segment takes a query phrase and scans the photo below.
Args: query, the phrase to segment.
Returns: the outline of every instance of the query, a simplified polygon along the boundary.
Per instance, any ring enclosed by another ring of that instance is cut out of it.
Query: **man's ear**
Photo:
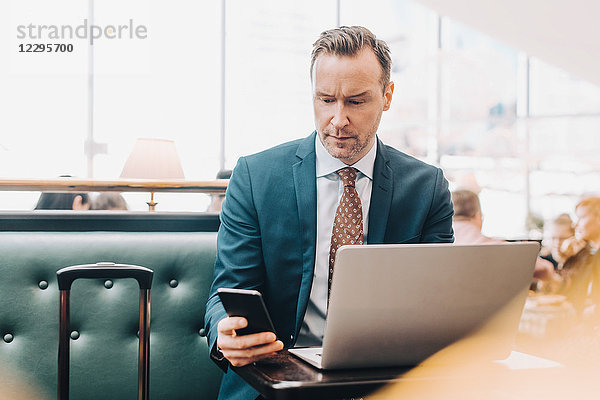
[[[393,92],[394,90],[394,84],[391,80],[387,85],[384,91],[384,104],[383,111],[385,111],[389,110],[391,104]]]
[[[90,204],[89,202],[84,204],[83,199],[81,195],[78,195],[74,198],[72,208],[74,210],[79,210],[83,211],[91,209],[90,208]]]

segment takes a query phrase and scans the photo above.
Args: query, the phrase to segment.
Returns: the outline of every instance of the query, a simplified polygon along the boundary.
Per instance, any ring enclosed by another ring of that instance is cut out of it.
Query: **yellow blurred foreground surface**
[[[404,375],[401,382],[387,387],[370,397],[371,400],[395,399],[504,399],[508,400],[525,399],[563,400],[568,399],[600,399],[600,325],[592,314],[578,318],[571,316],[552,321],[551,329],[532,335],[519,335],[513,352],[504,361],[490,361],[489,356],[503,339],[498,333],[502,331],[506,320],[502,311],[477,332],[437,353]]]

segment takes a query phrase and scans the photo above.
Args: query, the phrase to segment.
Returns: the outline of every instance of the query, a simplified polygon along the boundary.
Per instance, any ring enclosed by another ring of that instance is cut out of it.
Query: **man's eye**
[[[330,104],[328,103],[332,103],[335,101],[332,99],[324,98],[320,99],[325,103]]]
[[[348,102],[352,105],[358,105],[363,104],[363,101],[357,100],[351,100]]]

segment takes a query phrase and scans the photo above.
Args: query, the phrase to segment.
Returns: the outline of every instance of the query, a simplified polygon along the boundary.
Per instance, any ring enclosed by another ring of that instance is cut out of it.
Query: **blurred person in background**
[[[49,193],[45,192],[41,194],[34,210],[72,210],[79,211],[90,210],[91,204],[88,194],[84,193]]]
[[[573,225],[573,221],[569,215],[565,213],[561,214],[552,221],[549,228],[551,241],[550,246],[542,256],[542,258],[548,260],[553,264],[555,269],[561,269],[566,260],[560,251],[562,245],[565,240],[574,236],[575,232]]]
[[[479,199],[477,194],[469,190],[457,190],[450,193],[454,207],[453,227],[455,234],[455,244],[468,244],[491,243],[501,243],[502,241],[485,236],[481,233],[483,218]]]
[[[468,190],[457,190],[450,193],[454,207],[453,226],[455,238],[455,244],[486,244],[503,243],[503,240],[493,238],[483,235],[481,231],[483,219],[480,202],[477,194]],[[551,262],[538,257],[536,263],[534,273],[534,278],[545,281],[554,281],[559,279],[558,275],[554,272],[554,268]]]
[[[94,199],[92,209],[95,210],[128,210],[128,207],[126,201],[120,193],[114,192],[102,192]]]
[[[593,314],[596,305],[600,303],[600,255],[598,251],[600,247],[600,197],[588,197],[577,204],[576,209],[577,220],[575,226],[575,236],[564,240],[560,250],[560,256],[566,260],[561,273],[564,280],[560,290],[574,306],[580,315],[589,312]],[[596,312],[596,320],[600,312]]]

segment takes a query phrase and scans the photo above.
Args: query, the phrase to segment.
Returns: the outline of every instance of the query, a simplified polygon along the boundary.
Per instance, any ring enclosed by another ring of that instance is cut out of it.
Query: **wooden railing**
[[[59,178],[57,179],[42,180],[32,179],[0,179],[0,191],[30,191],[53,192],[180,192],[214,194],[224,194],[229,180],[197,181],[173,180],[166,181],[154,180],[87,180],[68,178]]]

